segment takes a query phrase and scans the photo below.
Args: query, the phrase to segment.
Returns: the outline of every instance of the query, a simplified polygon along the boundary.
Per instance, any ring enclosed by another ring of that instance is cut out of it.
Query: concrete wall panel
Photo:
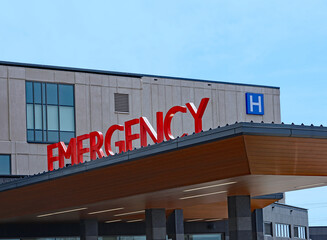
[[[78,84],[83,84],[88,85],[89,83],[89,79],[87,74],[85,73],[75,72],[75,83]]]
[[[7,78],[8,74],[8,67],[6,66],[0,66],[0,78]]]
[[[60,83],[65,83],[74,84],[75,82],[75,76],[74,72],[62,71],[56,71],[54,72],[55,78],[55,82]]]
[[[37,173],[37,170],[38,166],[35,166],[29,165],[29,160],[29,155],[23,154],[17,154],[16,157],[16,174],[21,175],[28,175],[32,173]],[[32,158],[36,157],[34,156],[30,156]]]
[[[265,94],[264,97],[264,104],[265,114],[263,116],[263,121],[269,123],[273,122],[274,118],[274,116],[273,95],[269,94]]]
[[[76,135],[81,135],[89,132],[89,119],[88,106],[89,104],[86,97],[88,92],[88,87],[84,86],[86,85],[77,84],[75,86],[75,108],[76,128]]]
[[[26,141],[26,113],[25,90],[25,81],[19,80],[10,79],[9,82],[9,107],[10,129],[10,140],[15,141]]]
[[[150,105],[152,97],[151,92],[151,85],[146,83],[143,83],[142,86],[143,91],[142,92],[142,115],[148,118],[148,119],[151,123],[153,121],[152,116],[151,107]]]
[[[274,122],[277,123],[281,123],[281,114],[280,101],[280,97],[279,95],[275,95],[273,96],[274,116]]]
[[[218,126],[222,126],[226,125],[227,121],[226,120],[226,115],[225,92],[224,90],[218,90],[218,97],[217,112],[219,119]]]
[[[26,80],[38,81],[49,82],[54,82],[55,76],[54,71],[52,70],[37,69],[31,68],[26,68],[25,72],[26,74]]]
[[[0,154],[11,154],[12,152],[12,148],[11,144],[12,145],[10,141],[0,141]]]
[[[225,91],[225,103],[226,107],[225,109],[226,119],[226,123],[230,124],[235,123],[238,119],[237,106],[236,99],[236,92],[234,91]]]
[[[25,68],[21,67],[8,67],[8,78],[17,79],[25,79],[26,75],[25,74]]]
[[[0,120],[1,124],[0,131],[0,140],[9,140],[9,117],[8,119],[9,111],[9,104],[8,99],[9,101],[8,92],[8,83],[7,79],[1,78],[0,79],[0,114]]]
[[[117,86],[120,88],[132,88],[132,79],[127,77],[117,77]]]
[[[151,84],[151,103],[143,107],[145,108],[147,107],[151,109],[151,113],[153,122],[155,122],[156,118],[156,111],[160,110],[159,109],[160,102],[159,101],[159,92],[158,85],[156,84]]]
[[[91,117],[90,115],[91,121],[91,131],[96,131],[102,129],[102,117],[101,98],[101,87],[99,86],[90,86],[90,107]]]

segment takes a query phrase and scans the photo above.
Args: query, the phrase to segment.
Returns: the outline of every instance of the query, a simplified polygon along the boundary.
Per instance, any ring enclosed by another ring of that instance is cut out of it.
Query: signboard
[[[111,144],[111,140],[112,136],[115,131],[123,131],[126,139],[115,142],[115,146],[119,148],[119,153],[133,149],[132,145],[133,141],[139,140],[143,147],[147,146],[147,136],[150,136],[154,143],[159,143],[164,141],[164,137],[167,140],[174,139],[171,129],[171,123],[175,114],[180,113],[187,114],[188,110],[194,119],[195,133],[198,133],[202,131],[202,118],[210,98],[203,98],[200,103],[198,110],[193,103],[186,103],[185,106],[174,106],[168,111],[164,117],[163,112],[156,112],[156,126],[157,130],[156,132],[145,116],[127,121],[122,125],[116,124],[109,127],[104,137],[102,133],[98,131],[91,132],[91,133],[78,136],[75,138],[71,138],[68,147],[62,142],[55,143],[47,146],[48,166],[48,170],[52,172],[54,162],[59,161],[59,168],[63,168],[65,165],[65,159],[71,159],[71,163],[72,165],[84,162],[83,158],[83,154],[90,152],[90,159],[94,161],[97,157],[101,158],[105,156],[102,146],[104,145],[104,149],[107,156],[114,155]],[[132,133],[132,126],[139,125],[139,133]],[[89,148],[83,147],[83,141],[87,140],[89,138]],[[53,157],[53,150],[58,148],[58,155]],[[188,134],[185,132],[182,137]]]
[[[246,93],[246,112],[247,114],[258,115],[264,115],[264,96],[263,94],[253,93]]]

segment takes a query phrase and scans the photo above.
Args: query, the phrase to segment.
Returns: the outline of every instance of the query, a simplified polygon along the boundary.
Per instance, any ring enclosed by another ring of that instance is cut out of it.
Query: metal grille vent
[[[115,107],[115,111],[117,112],[121,112],[128,113],[129,111],[129,95],[127,94],[115,93],[114,95]]]

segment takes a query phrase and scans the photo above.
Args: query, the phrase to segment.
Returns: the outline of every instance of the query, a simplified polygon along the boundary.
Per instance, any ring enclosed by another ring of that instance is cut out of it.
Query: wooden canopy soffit
[[[108,209],[120,208],[122,219],[134,219],[138,216],[142,218],[144,209],[149,208],[184,209],[184,216],[189,219],[196,218],[225,218],[227,214],[227,195],[251,195],[252,197],[310,187],[327,185],[327,128],[321,127],[272,124],[240,123],[211,130],[143,148],[111,157],[101,159],[30,177],[0,185],[0,222],[21,221],[38,221],[51,219],[51,221],[76,220],[84,218],[95,217],[101,221],[118,218],[114,212],[90,215],[90,213]],[[252,209],[263,207],[272,203],[277,199],[254,199],[252,203]],[[37,218],[43,214],[80,208],[81,211],[44,218]],[[134,211],[139,213],[123,215]]]

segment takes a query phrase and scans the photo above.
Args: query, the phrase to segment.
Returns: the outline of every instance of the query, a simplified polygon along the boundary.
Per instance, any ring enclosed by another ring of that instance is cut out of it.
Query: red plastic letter
[[[102,148],[101,148],[103,144],[103,135],[102,133],[98,131],[95,131],[90,133],[90,156],[91,160],[95,160],[96,158],[97,153],[99,158],[105,157],[104,156],[104,154]],[[95,140],[97,139],[98,141]]]
[[[119,153],[125,152],[125,141],[117,141],[116,143],[115,141],[115,146],[119,148]]]
[[[194,119],[195,123],[195,133],[198,133],[202,131],[202,119],[203,115],[208,103],[209,99],[210,98],[203,98],[200,103],[198,110],[193,103],[186,103],[187,108],[188,108],[192,115]]]
[[[117,125],[112,125],[107,131],[105,137],[105,143],[104,145],[107,156],[112,155],[114,155],[113,151],[112,153],[111,143],[111,139],[114,132],[114,131],[118,130],[120,131],[124,131],[124,126],[115,124]],[[125,147],[123,148],[119,147],[119,152],[124,151],[125,151]],[[124,141],[119,141],[124,143],[121,145],[125,145]],[[119,142],[116,142],[116,147],[117,145],[117,143]]]
[[[163,113],[161,112],[157,112],[157,131],[156,133],[152,126],[146,117],[141,117],[140,120],[140,132],[141,146],[145,147],[146,145],[147,147],[147,133],[149,134],[154,143],[159,143],[163,141],[164,140],[163,121]]]
[[[61,142],[59,142],[59,155],[60,161],[63,161],[64,163],[64,158],[68,159],[71,158],[71,164],[73,165],[79,163],[77,162],[76,153],[76,138],[71,138],[69,143],[68,148],[66,147],[65,143]]]
[[[53,164],[55,161],[59,161],[59,166],[64,166],[64,163],[60,161],[60,160],[59,156],[53,156],[53,149],[54,149],[59,147],[59,143],[53,143],[55,144],[48,145],[47,148],[48,167],[48,171],[53,171]]]
[[[132,134],[131,130],[131,126],[139,123],[139,119],[131,119],[133,120],[126,121],[125,124],[125,134],[126,150],[132,150],[132,141],[139,138],[140,137],[139,134]]]
[[[186,107],[182,106],[174,106],[168,111],[165,117],[164,124],[164,130],[165,136],[167,140],[174,139],[174,137],[171,132],[171,123],[172,119],[177,112],[179,112],[186,113],[187,109]]]
[[[78,136],[77,139],[77,155],[78,163],[83,163],[83,154],[89,152],[89,148],[83,148],[83,140],[85,140],[89,138],[89,134],[83,134],[85,135]]]

